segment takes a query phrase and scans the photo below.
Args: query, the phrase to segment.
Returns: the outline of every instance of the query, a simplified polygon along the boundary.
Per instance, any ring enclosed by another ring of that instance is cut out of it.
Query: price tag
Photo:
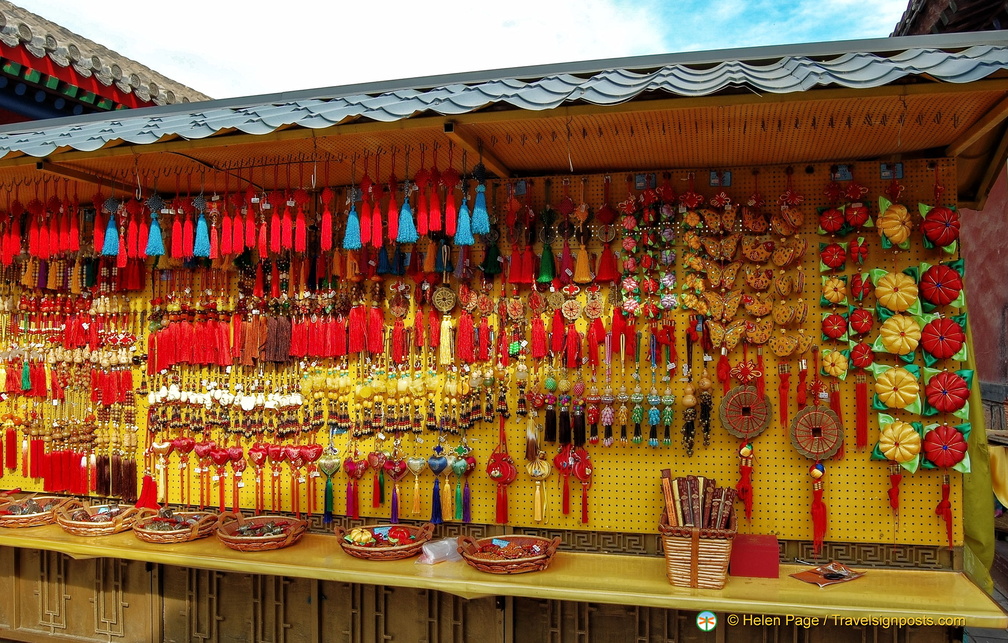
[[[505,547],[509,545],[510,543],[506,540],[501,539],[497,538],[492,539],[492,544],[499,547]]]

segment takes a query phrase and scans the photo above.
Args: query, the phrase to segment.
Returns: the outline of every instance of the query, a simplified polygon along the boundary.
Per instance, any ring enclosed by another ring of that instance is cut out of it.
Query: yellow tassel
[[[439,364],[443,366],[454,364],[454,352],[452,344],[452,321],[450,315],[445,315],[442,320],[440,328]]]
[[[591,271],[591,264],[588,252],[584,244],[581,244],[576,260],[574,271],[573,281],[578,284],[587,284],[592,282],[593,278]]]
[[[544,508],[542,483],[539,479],[535,481],[534,500],[534,522],[542,522],[544,518]]]
[[[6,390],[6,369],[0,369],[0,390]]]
[[[22,274],[21,281],[22,286],[28,288],[32,288],[36,285],[32,283],[32,276],[37,268],[36,266],[35,259],[31,258],[24,263],[24,270]]]
[[[421,503],[419,479],[419,476],[414,476],[413,500],[412,509],[412,515],[419,515],[421,511]]]
[[[80,294],[81,290],[82,262],[78,260],[74,262],[74,266],[71,274],[70,285],[71,294]]]
[[[445,475],[440,491],[441,495],[442,515],[446,521],[454,516],[454,494],[451,485],[449,476]],[[450,467],[445,470],[450,471]]]
[[[63,263],[62,261],[55,261],[50,264],[50,269],[47,274],[47,282],[46,287],[50,290],[58,290],[62,275]]]
[[[422,268],[424,273],[432,273],[436,272],[436,264],[437,252],[432,241],[428,241]]]

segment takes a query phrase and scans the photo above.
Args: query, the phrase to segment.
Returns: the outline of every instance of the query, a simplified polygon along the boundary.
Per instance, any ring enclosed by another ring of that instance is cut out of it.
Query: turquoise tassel
[[[119,249],[119,236],[117,228],[115,214],[110,214],[107,225],[101,254],[104,256],[114,256],[118,255]]]
[[[472,233],[471,222],[471,216],[465,198],[458,211],[458,220],[456,233],[454,239],[455,245],[462,246],[473,246],[475,241]]]
[[[209,231],[207,222],[204,213],[201,211],[198,218],[196,226],[193,251],[193,257],[209,257],[210,251]]]
[[[399,243],[416,243],[419,237],[413,218],[413,214],[409,204],[409,200],[405,198],[400,211],[398,232],[396,240]]]
[[[472,217],[471,227],[473,234],[488,234],[490,231],[489,217],[486,205],[485,185],[481,184],[476,187],[476,196],[474,202]]]
[[[360,221],[359,216],[355,208],[355,204],[351,202],[351,209],[348,216],[343,242],[343,248],[347,250],[359,250],[362,246]]]
[[[165,251],[161,227],[160,226],[158,214],[152,211],[151,216],[151,222],[148,235],[148,240],[146,248],[146,255],[154,257],[163,256]]]

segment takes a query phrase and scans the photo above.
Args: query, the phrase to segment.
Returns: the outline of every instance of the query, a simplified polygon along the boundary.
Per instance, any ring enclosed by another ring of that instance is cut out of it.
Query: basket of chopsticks
[[[695,476],[672,479],[663,472],[662,487],[667,503],[660,520],[659,529],[666,562],[666,574],[671,584],[681,587],[708,589],[720,589],[724,587],[734,538],[736,534],[736,522],[733,504],[736,496],[735,489],[718,487],[713,479]]]
[[[55,523],[55,510],[77,500],[73,498],[54,496],[31,496],[15,499],[13,498],[0,502],[0,527],[11,528],[22,528],[40,526]]]
[[[57,523],[68,533],[78,536],[90,537],[111,535],[132,529],[140,514],[140,509],[130,505],[98,505],[86,507],[81,506],[79,502],[74,502],[60,507],[55,513]]]

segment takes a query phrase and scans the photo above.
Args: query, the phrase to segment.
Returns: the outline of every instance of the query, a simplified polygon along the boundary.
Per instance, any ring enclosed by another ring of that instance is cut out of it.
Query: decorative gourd
[[[925,350],[936,358],[941,359],[951,358],[959,352],[965,342],[965,335],[961,326],[950,318],[936,318],[925,325],[921,332],[921,344]]]
[[[899,409],[905,408],[914,402],[919,392],[919,385],[913,374],[900,366],[886,370],[876,378],[875,389],[880,399],[887,407]]]
[[[920,293],[924,300],[934,305],[939,306],[947,305],[956,300],[959,296],[963,288],[962,276],[948,265],[938,264],[928,268],[922,275],[920,283]]]
[[[845,317],[836,313],[832,313],[823,318],[821,329],[823,334],[830,339],[840,339],[847,331],[847,321]]]
[[[823,286],[823,297],[828,302],[834,304],[838,304],[846,298],[846,283],[841,279],[837,277],[828,277]]]
[[[858,308],[850,312],[849,319],[849,326],[856,334],[866,334],[872,329],[874,322],[874,318],[870,311],[862,308]]]
[[[824,372],[828,375],[835,377],[840,377],[847,373],[848,367],[848,358],[842,352],[834,350],[824,355],[822,363]]]
[[[962,434],[952,426],[946,425],[941,425],[928,432],[924,440],[924,452],[927,459],[938,467],[943,468],[953,467],[961,462],[965,457],[968,446]]]
[[[876,298],[880,304],[895,312],[902,312],[908,310],[916,300],[918,295],[918,286],[911,277],[901,272],[888,272],[877,281],[875,289]]]
[[[837,269],[843,266],[847,258],[847,253],[843,246],[834,242],[823,247],[821,251],[821,260],[824,265],[831,269]]]
[[[882,342],[888,352],[898,355],[907,355],[916,350],[921,338],[921,330],[916,321],[908,315],[902,314],[895,314],[882,324],[880,334]]]
[[[870,345],[862,342],[855,345],[850,352],[850,361],[855,367],[864,369],[869,367],[874,361],[874,352]]]
[[[840,231],[845,222],[845,217],[843,212],[836,208],[828,208],[819,214],[819,227],[828,234],[834,234]]]
[[[902,244],[908,240],[911,230],[911,219],[906,207],[900,204],[890,204],[885,211],[878,219],[877,224],[877,228],[880,234],[885,236],[894,244]]]
[[[928,381],[925,387],[925,396],[929,404],[940,412],[945,413],[953,413],[963,408],[967,402],[970,393],[968,385],[964,378],[955,372],[944,371],[937,374]]]
[[[941,247],[947,246],[958,240],[960,232],[960,216],[958,212],[947,207],[938,206],[929,210],[921,225],[921,230],[925,237],[935,245]]]
[[[889,460],[901,464],[908,462],[917,457],[921,450],[922,442],[919,434],[910,423],[896,420],[880,431],[879,450]]]

